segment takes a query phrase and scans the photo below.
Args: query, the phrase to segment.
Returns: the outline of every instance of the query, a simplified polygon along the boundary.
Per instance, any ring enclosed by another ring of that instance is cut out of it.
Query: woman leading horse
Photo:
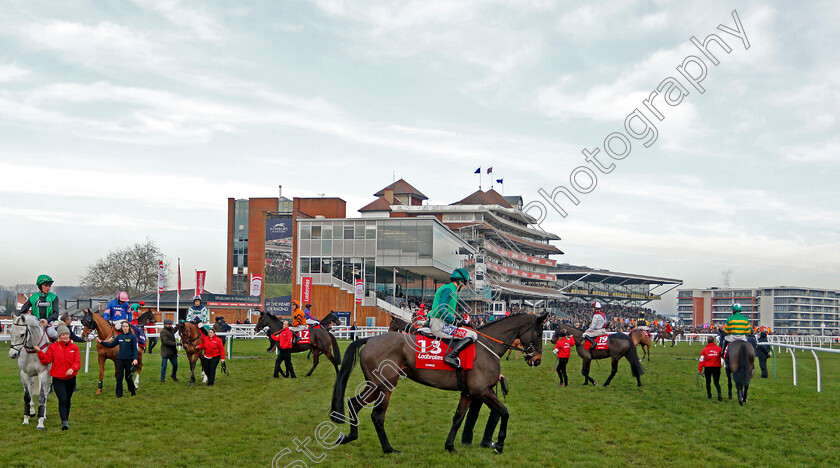
[[[608,386],[617,372],[618,364],[621,358],[626,358],[630,364],[632,374],[637,380],[638,386],[642,386],[640,378],[644,371],[637,354],[636,348],[632,340],[626,335],[622,333],[616,333],[609,336],[607,349],[603,350],[593,349],[584,349],[583,331],[567,325],[563,325],[556,330],[552,341],[556,342],[560,330],[566,330],[568,334],[574,338],[577,352],[583,361],[581,374],[585,377],[584,385],[590,384],[598,385],[589,375],[591,361],[600,359],[611,358],[611,372],[603,386]]]
[[[291,349],[291,353],[297,353],[311,350],[313,354],[313,366],[305,376],[310,376],[318,365],[320,355],[324,354],[331,363],[333,363],[336,373],[339,373],[340,356],[340,352],[336,338],[323,327],[310,329],[310,343],[295,342]],[[262,331],[265,327],[269,328],[269,335],[279,332],[282,328],[282,320],[272,314],[261,312],[260,317],[255,327],[256,332]]]
[[[88,309],[84,309],[84,314],[81,320],[84,330],[85,337],[95,331],[99,340],[106,341],[112,337],[116,336],[116,331],[113,325],[112,325],[98,313],[93,313]],[[109,348],[97,342],[97,348],[99,367],[99,374],[98,385],[96,395],[102,394],[105,363],[108,359],[114,362],[116,374],[116,362],[119,351],[119,348]],[[142,360],[144,349],[143,347],[139,347],[134,383],[135,387],[139,388],[140,375],[142,370],[143,365]],[[149,317],[154,315],[151,311],[147,311],[138,319],[138,323],[145,324]]]

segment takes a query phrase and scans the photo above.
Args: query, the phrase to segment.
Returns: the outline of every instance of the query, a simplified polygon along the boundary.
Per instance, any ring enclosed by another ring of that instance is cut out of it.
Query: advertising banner
[[[159,261],[158,272],[158,293],[163,293],[164,291],[164,285],[165,281],[164,272],[164,266],[163,261]]]
[[[252,274],[250,284],[250,295],[258,297],[261,296],[263,279],[262,275],[258,274]]]
[[[206,271],[196,271],[196,295],[203,295],[205,287]]]
[[[360,305],[364,296],[364,284],[363,280],[359,278],[360,279],[356,279],[355,286],[355,302]]]
[[[311,302],[312,277],[302,277],[301,282],[302,280],[301,289],[301,300],[302,304]]]
[[[262,279],[262,293],[265,299],[265,312],[281,316],[291,316],[291,310],[290,304],[294,279],[293,262],[293,221],[290,215],[271,215],[266,219],[265,240],[265,273]]]

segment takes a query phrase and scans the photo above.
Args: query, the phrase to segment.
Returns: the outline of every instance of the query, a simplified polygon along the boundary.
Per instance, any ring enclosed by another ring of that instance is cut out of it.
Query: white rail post
[[[815,351],[811,350],[812,353],[815,359],[816,364],[817,380],[817,392],[820,393],[821,391],[821,381],[820,362],[818,357]]]
[[[797,387],[797,378],[796,359],[795,352],[796,351],[791,348],[787,348],[790,353],[792,357],[793,369],[793,385]]]
[[[91,343],[92,342],[88,341],[86,343],[86,347],[85,366],[84,373],[88,373],[89,365],[89,357],[90,353]]]

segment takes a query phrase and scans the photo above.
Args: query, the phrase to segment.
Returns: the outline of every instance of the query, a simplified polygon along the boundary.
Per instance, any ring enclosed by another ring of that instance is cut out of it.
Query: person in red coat
[[[207,386],[213,386],[215,382],[216,369],[220,361],[225,362],[225,352],[224,345],[219,337],[215,335],[215,330],[209,329],[206,336],[202,336],[202,340],[197,349],[204,349],[204,371],[207,378]]]
[[[68,327],[63,324],[57,327],[58,340],[47,347],[45,351],[35,346],[40,361],[45,365],[52,363],[50,374],[53,379],[53,389],[58,399],[58,407],[63,431],[69,429],[69,414],[71,406],[71,399],[76,387],[76,376],[80,368],[80,354],[78,346],[70,340],[70,332]]]
[[[666,322],[665,330],[667,333],[671,333],[672,332],[672,328],[670,322]]]
[[[284,321],[282,329],[270,337],[277,342],[278,354],[276,359],[273,377],[277,379],[281,373],[285,379],[286,377],[296,378],[291,360],[292,336],[292,331],[290,330],[288,321]],[[281,363],[285,363],[285,373],[281,367]]]
[[[566,331],[560,331],[559,336],[554,348],[554,353],[558,359],[556,370],[560,380],[560,386],[564,387],[568,385],[568,377],[566,371],[566,367],[571,353],[571,349],[575,343],[573,337],[567,337]]]
[[[706,386],[708,398],[712,398],[711,385],[712,379],[717,390],[718,400],[722,402],[721,389],[719,381],[721,372],[721,355],[722,351],[720,347],[716,345],[714,337],[709,337],[707,341],[707,346],[702,350],[698,368],[698,373],[705,373]]]

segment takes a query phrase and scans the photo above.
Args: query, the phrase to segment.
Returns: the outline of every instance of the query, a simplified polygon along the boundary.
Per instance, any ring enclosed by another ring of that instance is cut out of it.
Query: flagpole
[[[181,276],[180,271],[180,258],[178,258],[178,282],[176,296],[176,307],[174,315],[174,319],[173,322],[177,324],[178,321],[180,302]]]

